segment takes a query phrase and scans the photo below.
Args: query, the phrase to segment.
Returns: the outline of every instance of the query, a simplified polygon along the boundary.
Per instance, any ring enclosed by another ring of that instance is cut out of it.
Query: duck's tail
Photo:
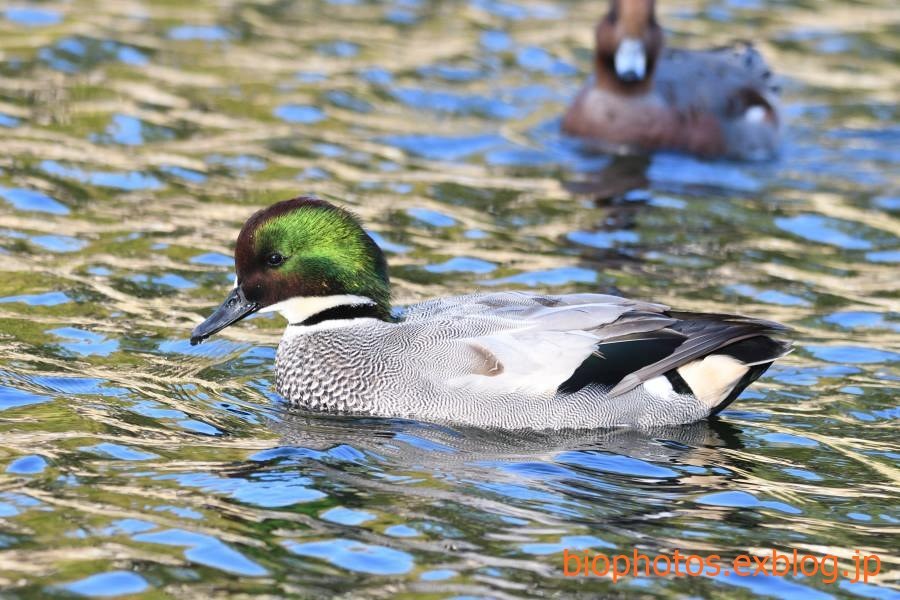
[[[713,415],[724,409],[751,383],[761,376],[773,362],[791,351],[792,343],[772,337],[786,332],[787,328],[774,322],[731,315],[696,313],[670,311],[664,315],[674,320],[661,330],[611,339],[601,343],[597,350],[604,355],[610,349],[627,348],[629,357],[645,364],[625,375],[609,392],[613,396],[623,394],[657,377],[665,377],[676,392],[693,396]],[[653,349],[660,350],[655,356],[651,356]]]
[[[766,335],[758,335],[728,345],[702,358],[686,364],[665,374],[667,378],[677,392],[690,394],[709,407],[709,416],[716,415],[730,405],[747,387],[761,376],[774,362],[792,351],[792,344],[787,341],[775,339]]]

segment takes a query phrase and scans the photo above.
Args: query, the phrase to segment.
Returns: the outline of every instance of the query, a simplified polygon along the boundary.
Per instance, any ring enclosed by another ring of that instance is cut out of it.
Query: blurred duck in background
[[[589,141],[591,146],[617,154],[645,153],[660,150],[675,150],[710,158],[725,158],[760,161],[773,159],[778,153],[780,121],[776,86],[771,82],[771,73],[761,55],[750,44],[742,43],[729,47],[699,51],[664,48],[664,34],[656,20],[654,0],[611,0],[609,11],[596,28],[594,77],[579,93],[565,114],[562,125],[563,132]]]

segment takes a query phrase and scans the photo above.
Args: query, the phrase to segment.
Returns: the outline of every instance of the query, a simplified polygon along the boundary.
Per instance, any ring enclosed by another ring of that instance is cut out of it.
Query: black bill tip
[[[234,288],[227,298],[222,303],[206,320],[195,327],[191,334],[190,342],[193,347],[218,332],[257,311],[260,307],[257,303],[248,301],[239,285]]]

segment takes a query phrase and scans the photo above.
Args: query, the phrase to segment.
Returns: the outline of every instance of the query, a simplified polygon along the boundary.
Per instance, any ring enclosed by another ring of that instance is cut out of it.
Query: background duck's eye
[[[269,266],[273,266],[273,267],[281,265],[285,261],[284,256],[279,253],[275,252],[268,255],[266,260]]]

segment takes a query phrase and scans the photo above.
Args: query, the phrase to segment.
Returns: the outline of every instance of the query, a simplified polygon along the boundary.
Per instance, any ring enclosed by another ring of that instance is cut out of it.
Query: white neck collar
[[[342,306],[357,306],[376,305],[375,301],[368,297],[353,295],[334,295],[330,296],[297,296],[260,309],[260,313],[278,312],[287,320],[289,325],[299,325],[311,317],[326,310]]]

